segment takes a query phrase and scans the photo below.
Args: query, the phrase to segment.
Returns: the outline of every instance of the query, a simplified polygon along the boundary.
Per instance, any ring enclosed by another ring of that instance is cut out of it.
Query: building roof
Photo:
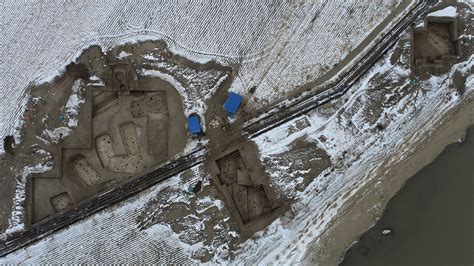
[[[238,94],[234,93],[235,92],[230,92],[224,104],[224,109],[229,113],[235,114],[237,111],[243,99],[243,97]]]
[[[202,127],[200,123],[199,116],[197,115],[190,115],[188,118],[187,122],[188,124],[188,129],[191,134],[201,134],[203,130]]]

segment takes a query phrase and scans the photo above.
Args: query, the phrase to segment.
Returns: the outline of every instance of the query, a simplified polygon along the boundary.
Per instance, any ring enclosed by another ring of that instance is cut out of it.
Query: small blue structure
[[[187,122],[188,124],[188,129],[191,134],[195,135],[199,135],[203,133],[203,129],[200,123],[200,121],[199,116],[195,114],[191,114],[188,118]]]
[[[230,92],[224,104],[224,108],[228,113],[232,115],[236,113],[243,99],[243,97],[238,94],[234,93],[235,92]]]

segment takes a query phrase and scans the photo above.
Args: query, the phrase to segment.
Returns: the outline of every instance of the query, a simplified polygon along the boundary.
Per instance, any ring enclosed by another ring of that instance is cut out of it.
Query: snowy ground
[[[404,35],[401,55],[397,62],[390,62],[395,49],[376,65],[349,91],[344,104],[334,114],[329,117],[318,110],[307,116],[310,126],[298,132],[292,132],[297,119],[258,137],[256,141],[261,152],[262,161],[277,159],[280,153],[290,158],[292,151],[287,149],[291,142],[298,138],[304,138],[310,143],[314,142],[328,152],[334,165],[334,173],[321,173],[303,192],[293,191],[297,202],[293,207],[294,218],[277,220],[256,239],[245,242],[235,260],[250,263],[293,263],[302,261],[312,243],[325,231],[341,206],[354,195],[366,184],[374,181],[376,170],[383,164],[389,164],[405,160],[411,149],[444,119],[444,115],[456,106],[474,98],[474,56],[471,48],[467,49],[469,39],[463,37],[464,47],[467,60],[456,64],[445,74],[438,76],[432,76],[426,80],[410,79],[408,34]],[[284,175],[272,175],[272,182],[277,186],[291,188],[299,179],[287,180]],[[443,16],[455,16],[460,15],[453,6],[431,14]],[[455,80],[459,74],[466,78],[462,83],[466,91],[458,90]],[[472,33],[472,27],[468,27],[460,36],[467,36]],[[378,134],[376,125],[383,125],[383,132]],[[277,173],[282,171],[277,168],[270,170]],[[325,136],[325,141],[321,141],[321,136]],[[414,86],[410,81],[417,81]]]
[[[292,207],[293,218],[289,219],[282,218],[243,244],[236,254],[235,261],[249,263],[300,262],[309,244],[323,232],[340,207],[350,197],[345,194],[353,195],[373,177],[369,174],[395,152],[408,147],[417,140],[448,111],[459,104],[468,96],[472,97],[474,90],[474,56],[454,66],[450,72],[421,82],[418,90],[405,93],[402,89],[408,79],[407,57],[403,57],[401,64],[392,63],[388,55],[348,92],[344,99],[342,108],[330,115],[315,111],[306,116],[310,126],[298,131],[291,130],[300,117],[262,135],[255,140],[261,152],[262,160],[269,160],[282,153],[292,151],[287,148],[295,139],[303,138],[327,151],[334,165],[334,173],[323,172],[304,190],[291,193],[297,201]],[[43,263],[78,262],[84,263],[113,262],[164,262],[189,263],[191,255],[204,246],[201,242],[191,245],[186,243],[165,224],[156,224],[143,230],[136,220],[145,206],[162,191],[168,188],[183,190],[199,175],[195,168],[191,180],[183,181],[182,176],[177,176],[109,209],[103,211],[50,236],[0,259],[0,263]],[[43,57],[42,65],[28,68],[35,60],[25,57],[23,67],[26,74],[20,72],[21,66],[9,70],[10,76],[6,76],[6,65],[2,64],[1,90],[21,102],[23,87],[19,85],[34,76],[41,80],[50,76],[66,61],[74,57],[74,53],[68,53],[59,49],[48,61],[50,55]],[[148,29],[155,21],[150,19],[137,21],[131,16],[130,21],[124,18],[111,29],[136,34],[136,38],[163,37],[159,34],[151,35]],[[64,45],[75,51],[92,42],[101,40],[104,46],[111,45],[116,41],[131,40],[127,33],[100,37],[96,31],[95,39],[84,37],[77,43],[66,35]],[[113,8],[97,5],[97,9],[108,14],[139,12],[146,5],[136,5],[135,9],[124,5]],[[456,70],[466,76],[464,98],[451,88]],[[87,28],[83,36],[89,36],[90,25],[97,23],[96,29],[105,30],[99,26],[108,25],[107,19],[114,21],[115,17],[103,17],[97,21],[92,16],[79,27]],[[374,89],[380,80],[398,85],[394,92],[379,95]],[[213,247],[217,252],[214,262],[222,262],[228,259],[228,251],[225,244],[219,243]],[[373,112],[371,103],[376,102],[378,95],[389,105],[380,107],[375,120],[367,118],[367,113]],[[175,42],[176,50],[183,49],[198,61],[208,56]],[[64,10],[74,21],[89,14],[72,8]],[[280,175],[270,173],[274,184],[290,188],[295,187],[279,177]],[[10,122],[17,121],[7,104],[7,109],[1,109],[0,115],[7,117]],[[52,8],[31,8],[31,16],[51,12]],[[381,134],[374,134],[374,127],[378,122],[386,126]],[[7,44],[7,48],[2,53],[22,48],[20,44]],[[52,15],[46,25],[64,26]],[[29,25],[23,30],[30,35],[36,25]],[[2,134],[9,131],[5,126],[8,122],[0,126]],[[224,58],[234,51],[227,46],[227,55],[218,55]],[[38,47],[45,47],[40,45],[42,36],[36,37]],[[8,15],[7,22],[16,20],[13,15]],[[184,35],[177,34],[174,38],[185,40]],[[17,54],[4,57],[12,61]],[[395,102],[390,100],[394,95],[400,97]],[[196,42],[197,49],[206,43]],[[17,73],[18,79],[11,78],[12,73]],[[261,48],[249,51],[255,52],[266,49]],[[13,36],[12,32],[7,30],[7,36]],[[327,141],[320,141],[323,134]],[[218,209],[220,204],[213,198]],[[43,68],[45,72],[34,72]],[[234,235],[232,230],[225,234]],[[190,199],[185,197],[180,199],[186,201]],[[155,13],[146,11],[149,16]],[[49,38],[57,38],[54,34]]]
[[[137,217],[146,203],[167,187],[178,186],[182,188],[186,187],[178,175],[138,195],[129,201],[120,204],[112,211],[103,211],[54,235],[50,236],[27,248],[27,252],[21,251],[12,254],[0,260],[0,264],[9,263],[70,263],[74,262],[89,263],[143,263],[152,261],[156,263],[165,263],[171,261],[178,263],[188,263],[193,262],[190,258],[191,247],[182,243],[168,227],[159,225],[142,231],[138,228]]]
[[[78,122],[78,118],[80,110],[80,106],[85,102],[83,94],[85,88],[83,80],[77,79],[71,88],[72,92],[65,105],[62,109],[65,114],[64,119],[65,125],[51,130],[46,128],[43,133],[44,137],[46,137],[54,143],[59,143],[59,141],[70,135],[77,126]]]
[[[447,111],[465,100],[454,92],[447,92],[454,74],[453,70],[449,74],[439,77],[433,77],[422,84],[428,91],[424,93],[420,91],[407,95],[396,105],[384,110],[391,122],[386,129],[387,134],[377,135],[370,131],[365,131],[364,127],[374,128],[355,116],[344,117],[340,112],[325,122],[320,122],[315,113],[309,116],[313,121],[312,126],[300,132],[292,134],[284,134],[294,121],[262,136],[257,142],[261,150],[263,158],[271,157],[279,152],[288,152],[284,145],[293,139],[302,136],[314,141],[322,135],[331,136],[326,142],[319,142],[328,152],[333,160],[339,162],[335,167],[335,171],[327,176],[323,172],[304,192],[296,192],[298,201],[292,208],[296,215],[289,220],[281,219],[275,222],[261,234],[262,238],[246,241],[236,259],[248,263],[272,263],[284,261],[290,263],[301,262],[310,243],[323,233],[336,214],[338,209],[365,184],[375,178],[372,174],[386,159],[400,151],[412,147],[432,125],[436,125]],[[458,64],[454,68],[466,73],[471,73],[466,80],[466,88],[470,88],[463,97],[473,97],[474,87],[474,77],[472,70],[474,63],[474,55],[466,62]],[[370,86],[365,78],[359,83],[345,107],[349,108],[356,103],[370,99],[365,92]],[[396,70],[387,62],[374,72]],[[394,72],[401,78],[407,78],[406,74]],[[288,182],[276,179],[272,182],[279,183]],[[264,141],[267,136],[272,142]],[[404,160],[404,156],[395,159]],[[275,143],[283,143],[282,147]],[[288,188],[292,185],[283,184]]]
[[[210,217],[209,210],[213,208],[223,213],[223,219],[218,219],[212,229],[225,237],[214,236],[212,243],[219,243],[219,249],[225,248],[229,240],[226,236],[233,237],[237,236],[236,232],[228,226],[229,213],[224,210],[224,203],[212,196],[207,195],[196,198],[194,194],[187,191],[189,186],[194,184],[202,178],[200,167],[196,166],[189,171],[173,177],[109,209],[96,214],[57,233],[45,238],[34,244],[0,259],[0,264],[63,263],[131,263],[135,264],[152,263],[165,264],[171,262],[181,264],[198,263],[192,259],[194,254],[204,252],[211,247],[200,241],[195,241],[197,235],[204,232],[203,227]],[[197,218],[192,214],[187,216],[184,224],[187,229],[178,234],[173,231],[169,224],[155,221],[163,217],[163,211],[173,204],[189,204],[194,201]],[[205,182],[204,186],[210,186],[209,182]]]
[[[238,262],[255,263],[296,262],[301,261],[309,244],[323,232],[342,204],[373,178],[371,174],[385,160],[400,150],[407,149],[421,137],[449,111],[474,93],[474,56],[470,56],[466,61],[456,64],[447,74],[421,81],[415,90],[399,91],[407,85],[405,81],[410,73],[408,66],[408,56],[405,52],[395,64],[390,60],[395,50],[393,49],[376,66],[348,92],[337,111],[329,116],[318,111],[306,115],[310,125],[299,131],[290,130],[300,117],[260,136],[255,140],[261,152],[262,160],[272,158],[283,152],[291,153],[288,147],[296,138],[304,138],[327,151],[333,163],[334,172],[323,171],[304,191],[292,193],[298,201],[292,205],[292,219],[281,218],[246,242],[237,251],[234,260]],[[138,196],[111,209],[103,211],[62,231],[1,259],[1,263],[36,262],[137,262],[144,261],[191,262],[186,259],[203,244],[187,245],[165,225],[157,224],[141,231],[135,218],[144,205],[166,187],[186,188],[188,184],[177,176],[142,193]],[[452,88],[455,72],[459,72],[466,76],[466,90],[462,97]],[[212,247],[218,252],[213,262],[225,262],[228,258],[228,251],[224,243]],[[374,112],[373,97],[385,97],[375,116],[363,115],[367,112]],[[373,134],[376,123],[381,123],[386,127],[380,134]],[[276,175],[272,175],[272,184],[288,182]],[[380,88],[380,84],[395,84],[394,87]],[[410,49],[406,44],[400,49]],[[327,138],[321,142],[322,134]],[[228,230],[227,234],[236,234]],[[194,176],[199,171],[193,170]],[[404,160],[402,156],[395,159]],[[396,95],[396,101],[391,100]]]
[[[61,2],[42,2],[34,3],[8,0],[1,3],[1,26],[2,30],[0,62],[0,137],[14,133],[26,101],[25,95],[29,82],[38,83],[50,80],[56,75],[85,48],[95,43],[107,49],[119,43],[149,39],[165,39],[172,51],[199,62],[217,60],[223,63],[241,64],[237,81],[232,89],[243,94],[252,86],[259,86],[249,106],[258,107],[281,98],[296,86],[318,78],[339,62],[367,36],[374,27],[390,14],[390,10],[401,1],[380,0],[311,2],[299,1],[230,1],[224,5],[217,2],[180,1],[162,2],[145,1],[137,3],[125,1]]]

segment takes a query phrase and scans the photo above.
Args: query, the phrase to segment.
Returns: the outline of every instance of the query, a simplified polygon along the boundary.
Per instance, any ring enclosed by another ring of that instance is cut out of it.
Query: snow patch
[[[64,110],[67,116],[67,126],[71,128],[73,128],[77,127],[78,122],[78,118],[80,107],[80,105],[84,103],[85,101],[83,96],[84,88],[84,82],[81,80],[76,80],[73,85],[72,88],[72,92],[65,106]]]
[[[89,86],[101,86],[101,87],[105,86],[105,84],[98,76],[94,75],[90,77],[89,80],[92,81],[87,84]]]
[[[428,14],[429,17],[453,17],[453,18],[457,16],[457,10],[456,8],[452,6],[449,6],[445,8]]]
[[[62,126],[64,127],[59,127],[52,130],[48,129],[46,129],[43,131],[43,135],[44,134],[49,137],[49,138],[52,142],[57,144],[61,140],[72,133],[72,131],[70,128],[66,127]]]
[[[80,107],[85,101],[83,94],[84,94],[84,80],[76,80],[73,84],[71,90],[71,94],[68,100],[63,108],[60,109],[64,112],[63,118],[65,125],[54,129],[44,129],[43,134],[48,137],[54,143],[59,143],[59,141],[70,135],[73,131],[73,129],[77,127],[80,109]]]
[[[122,51],[118,54],[117,58],[119,59],[123,59],[130,56],[131,54],[127,52],[123,51]]]

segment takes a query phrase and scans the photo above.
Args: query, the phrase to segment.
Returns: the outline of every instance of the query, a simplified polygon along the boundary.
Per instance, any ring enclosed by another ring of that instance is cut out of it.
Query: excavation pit
[[[268,182],[268,178],[261,165],[254,147],[249,144],[242,144],[239,148],[224,153],[218,158],[214,160],[215,173],[213,176],[214,183],[223,196],[230,209],[233,217],[240,230],[242,235],[248,236],[257,231],[262,229],[274,220],[285,209],[285,205]]]
[[[125,62],[121,62],[116,64],[111,67],[112,71],[112,74],[110,78],[112,82],[112,88],[119,91],[126,91],[135,90],[137,87],[137,82],[138,78],[132,66]]]
[[[241,158],[240,153],[236,151],[216,161],[220,171],[218,177],[221,183],[221,188],[231,197],[233,202],[237,209],[243,224],[247,224],[247,223],[272,212],[273,210],[263,186],[256,181],[252,180]]]
[[[91,46],[60,76],[32,91],[32,102],[42,102],[26,113],[33,123],[25,124],[25,138],[46,152],[30,165],[36,165],[42,160],[45,165],[53,168],[43,173],[31,174],[27,186],[27,221],[33,223],[50,218],[59,210],[95,197],[116,186],[143,175],[172,159],[184,150],[189,137],[187,133],[185,113],[182,96],[175,86],[181,83],[186,90],[202,85],[202,96],[214,87],[228,69],[216,64],[200,64],[189,61],[168,51],[165,44],[160,42],[144,42],[118,46],[104,52],[99,46]],[[147,59],[150,55],[164,62],[165,68]],[[158,72],[166,74],[176,79],[176,83],[162,79]],[[119,56],[123,50],[128,52],[126,57]],[[68,103],[73,103],[73,112],[69,112],[71,108]],[[67,195],[55,197],[67,191]],[[10,160],[12,156],[4,156]],[[188,108],[189,102],[184,102]]]
[[[14,147],[15,141],[13,136],[9,135],[5,137],[3,141],[3,146],[6,153],[13,155],[14,153]]]
[[[59,194],[50,198],[50,202],[52,207],[55,212],[58,212],[66,209],[74,205],[74,203],[71,198],[69,194],[67,192],[63,192]]]
[[[79,155],[77,159],[73,161],[73,166],[74,171],[81,180],[89,186],[91,186],[95,185],[100,181],[100,177],[98,173],[95,169],[90,163],[83,155]]]
[[[423,27],[415,28],[413,31],[413,52],[412,50],[413,63],[415,67],[442,67],[456,60],[461,53],[461,46],[457,34],[457,23],[455,18],[441,17],[427,17],[424,22]]]

